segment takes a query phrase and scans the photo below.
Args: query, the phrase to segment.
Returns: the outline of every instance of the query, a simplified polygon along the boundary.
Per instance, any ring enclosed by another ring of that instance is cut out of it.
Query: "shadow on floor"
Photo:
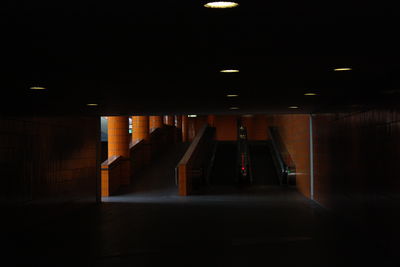
[[[226,187],[216,193],[211,190],[207,195],[198,195],[187,197],[177,197],[172,167],[176,164],[184,150],[184,145],[174,147],[147,171],[130,187],[121,192],[120,196],[108,197],[102,205],[88,207],[66,216],[61,216],[32,227],[9,230],[1,242],[5,248],[1,250],[4,266],[138,266],[250,266],[359,266],[369,264],[380,266],[392,266],[392,258],[386,256],[362,230],[345,225],[328,211],[301,195],[295,189],[270,186],[248,187],[240,192],[233,188]]]

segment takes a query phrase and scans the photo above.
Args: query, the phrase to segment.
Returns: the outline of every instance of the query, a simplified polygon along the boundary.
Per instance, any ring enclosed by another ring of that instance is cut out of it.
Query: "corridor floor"
[[[62,216],[32,228],[10,234],[6,239],[7,249],[2,251],[9,264],[4,266],[181,266],[355,266],[379,262],[379,266],[391,266],[390,262],[382,260],[382,256],[362,233],[346,226],[323,208],[299,194],[295,189],[270,186],[249,187],[239,190],[232,188],[211,191],[207,194],[187,197],[179,197],[174,182],[174,167],[184,152],[185,146],[181,145],[173,148],[161,157],[148,170],[143,172],[134,185],[121,191],[119,196],[105,198],[101,205],[82,208],[72,214]]]

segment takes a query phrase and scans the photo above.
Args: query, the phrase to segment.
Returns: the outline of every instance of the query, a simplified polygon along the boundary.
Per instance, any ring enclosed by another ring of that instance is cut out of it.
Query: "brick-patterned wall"
[[[216,140],[221,141],[233,141],[237,140],[237,116],[231,115],[218,115],[220,116],[216,116],[215,120],[216,134]]]
[[[279,133],[286,148],[296,166],[296,186],[301,193],[307,197],[310,197],[310,145],[309,138],[310,140],[309,125],[309,115],[295,114],[287,114],[283,115],[272,115],[267,118],[269,125],[278,127]]]
[[[268,132],[267,115],[253,115],[253,116],[247,117],[242,117],[242,121],[244,125],[247,129],[248,139],[254,141],[261,141],[269,139]]]
[[[189,141],[192,141],[200,130],[207,122],[207,116],[199,116],[194,118],[192,117],[188,118],[188,135]]]
[[[394,258],[398,256],[398,241],[400,237],[400,218],[399,214],[400,204],[399,198],[400,186],[399,172],[398,168],[400,156],[400,110],[370,110],[365,112],[337,114],[316,115],[314,122],[314,159],[315,199],[319,202],[344,218],[355,222],[355,227],[358,232],[362,229],[366,229],[368,239],[374,241],[369,244],[374,245]]]
[[[1,171],[0,186],[0,198],[2,203],[20,203],[36,201],[53,202],[65,202],[82,200],[91,202],[96,200],[96,149],[99,132],[99,118],[71,118],[63,117],[41,118],[4,118],[0,119],[0,167]]]
[[[237,119],[242,117],[236,115],[216,115],[214,119],[214,125],[216,129],[216,140],[223,141],[233,141],[237,140]],[[241,118],[243,123],[246,128],[247,126],[248,139],[254,141],[259,141],[269,139],[268,134],[267,127],[268,127],[266,115],[255,115],[251,116],[246,116]],[[199,116],[195,118],[189,118],[189,135],[191,141],[194,138],[196,134],[204,125],[207,121],[207,116]]]
[[[360,211],[359,207],[372,202],[379,197],[390,197],[399,193],[400,181],[397,167],[400,156],[400,112],[396,110],[371,110],[363,112],[340,114],[333,114],[317,115],[314,120],[314,151],[315,185],[315,199],[328,207],[347,207]]]

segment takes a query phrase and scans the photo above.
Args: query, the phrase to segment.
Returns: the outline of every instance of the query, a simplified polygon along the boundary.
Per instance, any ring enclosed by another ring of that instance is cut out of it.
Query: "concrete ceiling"
[[[0,20],[2,47],[1,63],[3,67],[1,89],[3,93],[0,110],[2,114],[109,114],[196,114],[324,112],[385,106],[396,106],[400,97],[398,22],[397,10],[378,1],[371,5],[346,1],[320,1],[316,4],[305,1],[239,1],[239,8],[224,10],[211,10],[203,7],[204,1],[183,0],[167,1],[70,1],[40,1],[7,1],[2,5]],[[241,73],[226,74],[218,72],[225,68],[239,68]],[[335,67],[353,67],[352,72],[333,72]],[[49,89],[42,91],[31,91],[30,86],[43,86]],[[227,93],[239,93],[239,98],[226,98]],[[319,96],[303,96],[307,92],[317,92]],[[86,103],[99,103],[98,107],[87,107]],[[296,111],[287,108],[293,105],[300,106]],[[228,110],[235,105],[240,110]]]

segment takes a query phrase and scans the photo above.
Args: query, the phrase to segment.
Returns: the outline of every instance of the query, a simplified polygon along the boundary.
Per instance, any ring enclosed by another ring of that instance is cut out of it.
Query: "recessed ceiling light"
[[[211,8],[233,8],[238,6],[239,4],[235,2],[229,1],[213,1],[215,2],[210,2],[204,5],[204,7]]]
[[[226,97],[237,97],[240,95],[234,94],[227,94]]]
[[[87,106],[98,106],[98,104],[96,103],[88,103]]]
[[[33,86],[29,88],[32,90],[45,90],[46,88],[45,87],[37,86]]]
[[[238,107],[231,107],[228,109],[233,110],[238,110],[240,108]]]
[[[334,71],[351,71],[352,69],[353,68],[345,67],[343,68],[335,68]]]
[[[294,109],[298,109],[300,107],[296,106],[290,106],[287,108]]]
[[[197,115],[188,115],[189,118],[193,118],[197,117]]]
[[[303,95],[308,96],[315,96],[318,94],[314,93],[306,93]]]
[[[237,69],[223,69],[225,70],[221,70],[220,72],[225,73],[237,73],[240,71]]]

